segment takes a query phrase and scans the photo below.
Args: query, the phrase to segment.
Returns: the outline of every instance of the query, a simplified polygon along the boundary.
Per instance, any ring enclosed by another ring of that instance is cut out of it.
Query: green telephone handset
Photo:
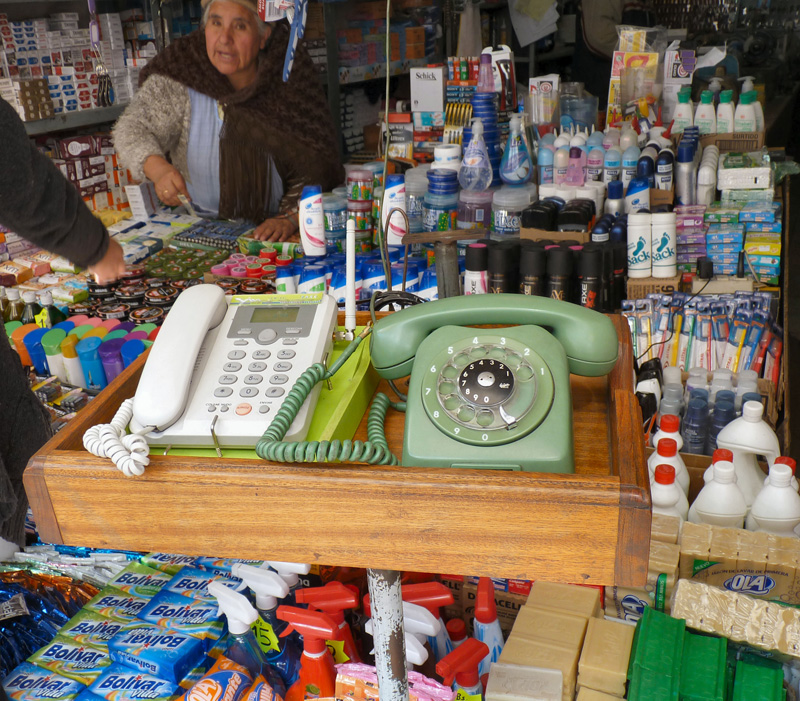
[[[410,374],[402,465],[574,472],[570,373],[597,377],[609,373],[617,361],[618,337],[610,319],[592,310],[547,298],[508,294],[459,296],[430,302],[386,316],[377,322],[369,341],[373,366],[384,379],[396,379]],[[463,324],[520,324],[512,327],[486,329],[466,328]]]

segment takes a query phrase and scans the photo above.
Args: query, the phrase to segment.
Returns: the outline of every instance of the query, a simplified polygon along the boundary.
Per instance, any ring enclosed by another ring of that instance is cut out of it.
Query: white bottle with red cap
[[[683,439],[680,433],[680,419],[677,415],[669,414],[663,414],[660,419],[658,431],[652,437],[651,443],[653,447],[657,447],[658,443],[661,438],[670,438],[676,441],[678,453],[683,449]]]
[[[648,466],[651,476],[651,484],[656,466],[660,464],[669,464],[673,466],[675,470],[676,482],[683,491],[684,495],[687,496],[689,491],[690,477],[682,458],[678,452],[677,443],[673,438],[662,438],[657,443],[656,450],[648,460]]]
[[[796,461],[788,456],[780,456],[775,460],[775,464],[788,464],[792,471],[791,487],[796,491],[800,490],[800,485],[796,477]],[[765,476],[764,482],[765,486],[769,480],[769,476]]]
[[[669,464],[658,464],[655,468],[651,486],[652,512],[669,516],[677,516],[682,522],[686,520],[689,508],[687,498],[683,491],[675,481],[675,468]]]
[[[714,475],[713,466],[719,461],[726,461],[733,462],[733,454],[730,450],[717,448],[712,455],[712,463],[705,471],[703,477],[705,485],[712,480]],[[737,483],[738,479],[734,475],[734,482]]]
[[[765,532],[784,537],[800,537],[794,530],[800,525],[800,495],[791,487],[792,470],[790,465],[775,462],[770,468],[768,482],[759,493],[753,503],[745,524],[748,530]]]
[[[743,494],[736,483],[735,469],[731,460],[718,460],[709,468],[713,474],[711,480],[706,483],[691,506],[688,513],[688,520],[693,523],[702,523],[733,528],[742,528],[747,511],[747,505]]]

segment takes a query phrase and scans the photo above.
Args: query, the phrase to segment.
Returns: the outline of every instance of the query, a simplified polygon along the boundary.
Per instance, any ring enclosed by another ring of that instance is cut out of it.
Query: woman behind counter
[[[157,195],[166,205],[179,205],[178,193],[184,193],[203,216],[247,220],[256,224],[255,239],[285,241],[297,234],[297,204],[304,184],[317,184],[328,190],[344,181],[330,114],[315,68],[302,43],[298,46],[289,82],[282,82],[282,69],[290,31],[286,21],[267,24],[258,19],[256,0],[203,0],[203,26],[197,31],[172,43],[141,71],[139,90],[114,127],[115,146],[123,163],[137,179],[149,178],[155,185]]]

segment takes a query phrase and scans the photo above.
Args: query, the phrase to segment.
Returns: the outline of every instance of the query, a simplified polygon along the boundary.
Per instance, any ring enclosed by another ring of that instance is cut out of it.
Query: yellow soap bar
[[[578,685],[578,692],[576,701],[618,701],[619,697],[611,695],[592,689]]]
[[[579,662],[578,680],[581,686],[604,692],[619,697],[624,696],[629,659],[635,630],[633,626],[606,620],[591,618],[588,624],[586,636]]]
[[[694,564],[696,560],[708,562],[709,558],[709,551],[712,535],[711,526],[704,524],[694,524],[686,521],[682,526],[679,540],[681,553],[679,564],[679,575],[681,579],[690,579],[694,573]]]
[[[653,513],[651,523],[651,541],[656,541],[677,544],[680,530],[680,519],[676,516],[671,516],[657,513]]]
[[[512,635],[524,637],[545,642],[550,642],[580,649],[583,644],[588,620],[583,616],[560,610],[548,609],[529,604],[520,608],[512,630]]]
[[[541,581],[537,580],[532,585],[527,604],[544,608],[564,610],[587,617],[602,617],[600,602],[600,593],[598,589],[566,584]]]
[[[505,664],[514,664],[556,670],[562,672],[562,701],[570,701],[574,698],[579,654],[580,650],[576,648],[570,648],[562,645],[514,636],[513,632],[505,644],[498,661]]]

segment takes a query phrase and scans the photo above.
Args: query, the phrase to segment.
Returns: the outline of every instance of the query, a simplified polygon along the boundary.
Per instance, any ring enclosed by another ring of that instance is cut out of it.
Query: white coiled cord
[[[127,434],[126,428],[131,419],[133,411],[133,398],[124,401],[109,424],[100,424],[89,429],[84,433],[83,444],[87,451],[98,457],[107,457],[112,460],[119,470],[126,476],[141,476],[149,462],[149,446],[143,436],[137,433]],[[147,427],[144,432],[150,431],[151,427]]]

